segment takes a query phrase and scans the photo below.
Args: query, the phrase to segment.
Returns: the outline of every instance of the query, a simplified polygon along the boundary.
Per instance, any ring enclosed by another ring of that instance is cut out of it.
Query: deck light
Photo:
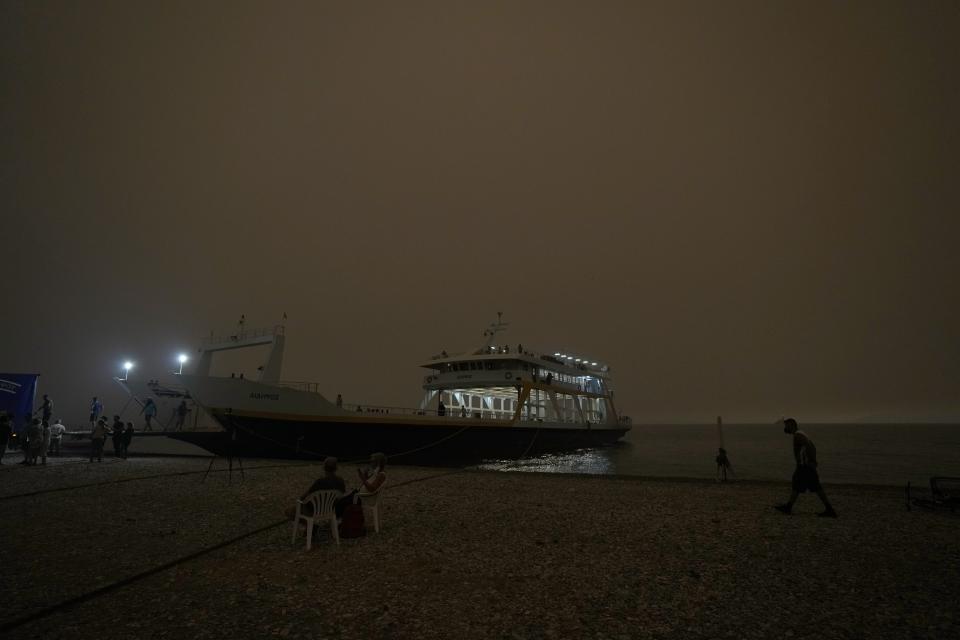
[[[134,366],[133,362],[127,361],[123,363],[124,372],[125,370],[124,380],[127,380],[129,373],[129,372]]]
[[[581,362],[581,359],[580,358],[576,358],[575,361],[575,362],[579,362],[577,363]]]
[[[180,365],[180,369],[179,370],[178,375],[182,374],[183,365],[188,361],[188,356],[185,354],[180,354],[178,357],[178,361]]]

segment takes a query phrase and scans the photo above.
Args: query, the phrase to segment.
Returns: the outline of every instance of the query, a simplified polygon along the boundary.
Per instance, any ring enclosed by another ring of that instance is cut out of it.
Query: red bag
[[[344,509],[339,528],[339,536],[343,538],[355,538],[364,536],[366,533],[363,509],[362,506],[355,504],[349,504]]]

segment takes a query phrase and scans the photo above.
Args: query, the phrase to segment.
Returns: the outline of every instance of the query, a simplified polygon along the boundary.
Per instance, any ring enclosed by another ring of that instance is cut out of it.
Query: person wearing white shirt
[[[54,455],[58,457],[61,455],[61,445],[62,437],[66,430],[60,419],[58,419],[50,428],[50,455]]]

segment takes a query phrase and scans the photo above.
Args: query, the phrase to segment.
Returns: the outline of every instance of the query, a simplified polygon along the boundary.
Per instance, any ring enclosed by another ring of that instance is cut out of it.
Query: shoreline
[[[482,468],[476,465],[461,467],[392,464],[390,468],[397,469],[444,471],[458,471],[499,474],[515,474],[521,476],[549,476],[591,479],[598,478],[640,482],[703,483],[709,485],[752,485],[765,486],[790,485],[792,471],[785,470],[783,479],[759,478],[736,478],[723,483],[707,477],[633,474],[610,474],[573,471],[552,471]],[[219,456],[148,454],[132,455],[125,461],[106,454],[103,461],[121,463],[139,460],[170,461],[201,461],[208,465],[211,459],[227,464],[227,459]],[[256,463],[273,468],[322,466],[322,460],[270,458],[236,458],[251,463]],[[834,482],[821,480],[824,487],[903,491],[907,485],[855,482]],[[18,467],[23,454],[18,451],[7,451],[0,466],[0,473],[9,468]],[[86,456],[69,455],[58,458],[50,457],[48,467],[55,467],[65,463],[73,464],[88,463]],[[920,484],[912,485],[920,488],[928,486],[930,478],[940,476],[926,476]],[[482,463],[487,466],[495,463]],[[506,466],[514,463],[506,462]]]
[[[104,587],[109,593],[8,630],[10,638],[220,638],[273,636],[362,638],[617,637],[684,638],[782,636],[832,638],[945,637],[957,632],[957,621],[943,604],[960,598],[960,558],[956,550],[957,517],[920,511],[907,512],[893,487],[827,485],[840,519],[817,519],[817,497],[802,495],[793,516],[779,515],[771,506],[786,499],[789,483],[742,481],[723,484],[704,480],[388,466],[388,485],[381,500],[382,532],[333,544],[328,532],[318,530],[313,551],[304,552],[304,536],[291,545],[292,526],[282,513],[319,473],[319,464],[246,464],[242,481],[221,459],[204,481],[209,459],[132,459],[124,463],[54,464],[37,474],[33,468],[3,469],[5,499],[0,499],[0,565],[5,567],[0,625]],[[30,497],[16,497],[21,491],[70,486],[84,485]],[[349,488],[356,484],[356,467],[339,469]],[[167,568],[125,585],[123,580],[168,564]]]

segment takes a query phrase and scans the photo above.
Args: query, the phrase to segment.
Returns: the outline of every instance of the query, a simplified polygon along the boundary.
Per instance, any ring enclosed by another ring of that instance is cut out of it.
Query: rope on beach
[[[6,632],[11,631],[23,625],[65,610],[100,596],[117,590],[138,581],[218,550],[252,536],[276,527],[290,523],[287,519],[283,519],[211,546],[145,571],[109,584],[89,592],[0,624],[0,632]]]
[[[296,453],[303,453],[321,459],[330,456],[307,449],[302,448],[296,445],[290,445],[284,442],[259,434],[248,428],[241,425],[233,425],[236,429],[245,433],[250,436],[286,449],[292,450]]]
[[[203,556],[263,532],[289,524],[289,519],[285,518],[258,528],[147,570],[53,605],[0,624],[0,632],[7,632],[34,621],[59,613],[100,596],[113,592],[141,580]],[[57,489],[45,490],[13,496],[0,497],[0,500],[86,487],[163,477],[182,476],[206,472],[199,470],[145,476]],[[471,467],[463,467],[453,470],[408,480],[390,485],[391,491],[403,486],[458,474],[471,470]],[[398,454],[394,454],[395,457],[423,450],[458,435],[471,427],[467,426],[429,445]],[[257,469],[308,466],[314,463],[299,464],[265,465],[252,468]],[[521,457],[525,456],[531,449],[539,432],[538,428]],[[500,467],[506,468],[509,464]]]
[[[118,590],[146,578],[191,561],[263,532],[282,526],[289,525],[290,521],[287,517],[216,544],[175,559],[163,564],[53,605],[0,624],[0,632],[9,632],[21,626],[66,610],[98,597]],[[465,467],[459,469],[413,479],[390,485],[391,490],[407,485],[461,473],[469,469]],[[165,475],[186,475],[198,471]],[[273,465],[287,467],[304,465]]]
[[[425,450],[430,448],[459,435],[473,426],[474,425],[468,425],[451,434],[442,438],[441,439],[427,445],[396,454],[392,454],[388,457],[392,459]]]
[[[540,430],[541,429],[537,428],[532,439],[527,447],[521,455],[520,458],[525,458],[531,449],[539,434]]]

